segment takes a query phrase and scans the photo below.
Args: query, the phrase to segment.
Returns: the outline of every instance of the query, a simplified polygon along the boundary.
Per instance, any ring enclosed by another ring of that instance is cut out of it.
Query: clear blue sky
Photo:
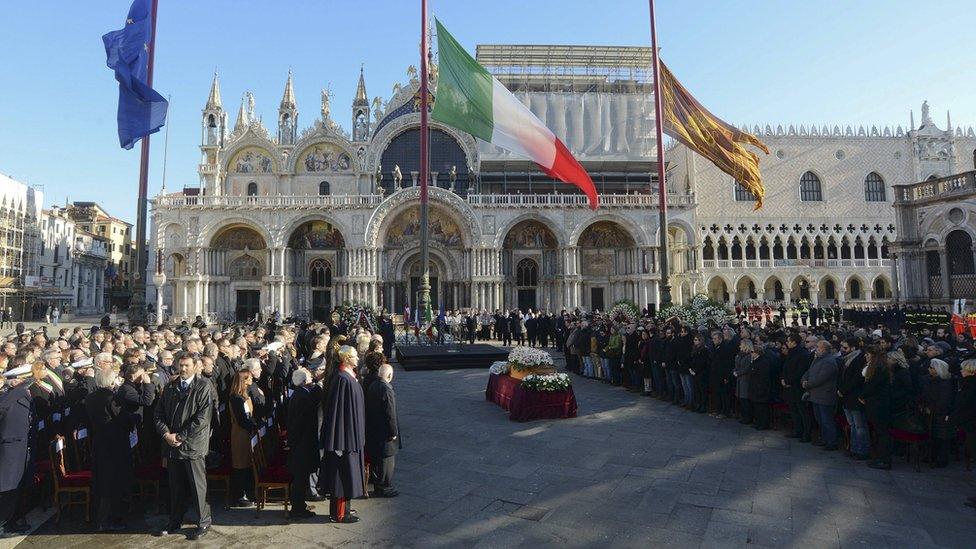
[[[909,112],[927,98],[938,123],[944,125],[945,109],[951,109],[954,125],[976,125],[976,74],[970,42],[976,10],[972,0],[919,2],[908,0],[808,1],[774,0],[658,0],[658,29],[664,57],[679,78],[706,106],[729,122],[770,124],[908,124]],[[405,67],[416,62],[420,0],[160,0],[155,88],[172,97],[167,185],[171,189],[198,183],[200,117],[215,66],[220,71],[223,99],[232,123],[243,92],[250,89],[267,126],[273,126],[288,68],[293,69],[302,126],[318,118],[319,90],[332,84],[332,117],[347,128],[360,64],[365,62],[368,96],[389,96],[394,81],[406,81]],[[44,188],[47,205],[72,200],[96,200],[118,217],[135,220],[139,152],[119,149],[115,124],[117,86],[106,64],[100,35],[121,26],[129,5],[128,0],[4,0],[0,20],[0,171]],[[649,45],[648,8],[645,0],[430,0],[431,10],[471,52],[477,43]],[[150,194],[155,194],[162,181],[163,132],[153,135]]]

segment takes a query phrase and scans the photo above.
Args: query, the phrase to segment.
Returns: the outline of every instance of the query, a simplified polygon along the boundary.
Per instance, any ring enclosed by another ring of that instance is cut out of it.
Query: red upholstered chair
[[[221,464],[216,467],[211,469],[207,469],[207,481],[209,490],[215,492],[223,492],[225,497],[224,509],[229,509],[230,481],[232,472],[232,468],[229,453],[222,456]],[[224,447],[225,449],[230,447],[229,441]],[[222,484],[221,488],[216,488],[215,484]]]
[[[835,415],[835,423],[838,429],[843,433],[844,439],[844,449],[850,450],[851,446],[851,427],[844,414],[843,413]]]
[[[91,466],[91,444],[87,427],[80,427],[72,432],[71,448],[73,452],[73,468],[77,470],[90,470]]]
[[[789,404],[782,402],[774,402],[770,403],[770,414],[772,426],[774,430],[779,428],[781,426],[780,419],[783,418],[789,418]]]
[[[928,443],[930,439],[929,435],[925,433],[915,433],[894,428],[890,428],[889,433],[893,441],[905,443],[908,447],[908,451],[906,454],[906,461],[912,462],[912,455],[914,452],[914,461],[916,473],[920,471],[921,446]]]
[[[267,503],[269,492],[278,491],[283,493],[282,500],[286,514],[288,513],[290,497],[289,489],[291,481],[291,475],[284,465],[268,466],[265,461],[265,455],[260,435],[256,434],[251,437],[251,457],[252,469],[255,481],[256,518]]]
[[[967,433],[962,429],[958,429],[956,438],[958,445],[962,450],[963,459],[968,472],[972,470],[972,456],[970,451],[966,444],[967,440]]]
[[[134,476],[136,480],[138,497],[141,501],[150,494],[153,498],[154,502],[158,507],[161,481],[167,476],[167,470],[163,467],[161,457],[149,457],[146,452],[142,450],[142,445],[139,441],[137,432],[133,431],[130,435],[130,443],[133,447],[133,454],[135,458]]]
[[[65,447],[64,438],[60,435],[56,435],[51,443],[49,449],[54,489],[53,498],[56,511],[56,522],[60,521],[62,507],[79,506],[84,506],[86,522],[90,522],[91,490],[91,482],[92,476],[90,470],[83,470],[68,472],[64,464],[64,451]],[[65,501],[62,501],[61,497],[65,495]],[[77,493],[81,498],[74,498]]]

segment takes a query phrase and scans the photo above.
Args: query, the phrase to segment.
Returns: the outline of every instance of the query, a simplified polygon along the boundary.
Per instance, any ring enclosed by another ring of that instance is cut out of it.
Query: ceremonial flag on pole
[[[121,147],[130,150],[138,140],[159,130],[165,123],[168,104],[165,98],[153,89],[148,81],[148,69],[153,25],[151,9],[152,0],[133,0],[123,29],[107,33],[102,37],[106,51],[108,67],[112,69],[119,84],[118,131]]]
[[[439,59],[437,93],[432,113],[432,119],[466,132],[496,146],[532,160],[550,177],[575,185],[585,193],[593,210],[598,207],[599,199],[594,185],[589,175],[558,138],[521,102],[482,66],[468,54],[438,20],[436,21]]]
[[[665,133],[685,145],[710,161],[721,170],[731,176],[756,198],[756,210],[762,206],[765,192],[759,168],[759,157],[742,144],[749,143],[769,155],[769,150],[759,139],[730,125],[713,115],[686,90],[661,61],[660,87],[664,114],[663,119]]]

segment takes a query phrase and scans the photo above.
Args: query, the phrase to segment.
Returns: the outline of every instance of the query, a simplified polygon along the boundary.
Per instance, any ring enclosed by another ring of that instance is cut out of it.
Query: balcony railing
[[[510,207],[514,208],[529,207],[550,207],[554,208],[571,207],[588,207],[587,197],[583,195],[563,194],[468,194],[468,202],[474,207]],[[608,194],[600,196],[600,206],[611,208],[655,208],[658,204],[658,194]],[[689,207],[695,205],[695,195],[684,195],[668,194],[668,207]]]
[[[383,201],[385,195],[373,194],[369,195],[252,196],[167,196],[156,198],[157,205],[161,207],[239,208],[261,208],[318,207],[341,208],[375,207]],[[559,208],[572,207],[588,207],[587,197],[583,195],[562,194],[469,194],[467,200],[474,207],[498,207],[502,208],[543,207]],[[655,208],[658,203],[658,195],[646,194],[610,194],[600,196],[601,207],[614,208]],[[689,207],[695,205],[695,195],[668,194],[668,207]]]
[[[199,164],[198,173],[202,175],[212,175],[216,174],[218,170],[217,165],[207,164]]]
[[[329,195],[321,196],[317,195],[301,196],[179,196],[159,197],[156,203],[162,207],[198,207],[221,208],[261,208],[318,207],[341,208],[372,207],[382,203],[383,195]]]
[[[902,186],[895,186],[896,198],[896,203],[904,203],[935,200],[951,197],[976,193],[976,171],[970,171],[950,176]]]
[[[703,267],[707,269],[728,269],[790,267],[802,268],[819,267],[891,267],[891,259],[874,258],[874,259],[745,259],[703,260]]]

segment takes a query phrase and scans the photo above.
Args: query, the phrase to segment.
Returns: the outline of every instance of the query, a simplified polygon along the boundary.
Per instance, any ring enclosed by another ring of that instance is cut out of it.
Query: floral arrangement
[[[359,322],[363,322],[369,328],[375,330],[377,324],[373,308],[366,303],[360,302],[353,302],[345,301],[342,305],[338,306],[334,312],[333,319],[335,321],[341,320],[348,326],[352,326]],[[340,318],[335,319],[336,315]]]
[[[712,324],[720,326],[730,321],[734,315],[725,305],[715,301],[702,294],[698,294],[692,300],[690,304],[684,305],[674,304],[661,310],[657,316],[665,318],[676,317],[682,322],[692,326],[706,326]]]
[[[609,312],[609,315],[612,321],[619,324],[631,324],[636,322],[639,317],[639,311],[636,305],[632,302],[628,300],[620,300],[615,303]]]
[[[508,362],[504,361],[497,361],[490,366],[489,371],[491,374],[502,375],[507,374],[510,369]]]
[[[530,375],[525,377],[522,381],[522,387],[531,390],[553,392],[564,391],[568,389],[572,384],[570,377],[564,373],[551,373],[553,374]]]
[[[511,368],[517,371],[523,371],[543,367],[553,367],[553,362],[552,357],[546,351],[529,347],[516,346],[511,351],[508,357],[508,362]]]

